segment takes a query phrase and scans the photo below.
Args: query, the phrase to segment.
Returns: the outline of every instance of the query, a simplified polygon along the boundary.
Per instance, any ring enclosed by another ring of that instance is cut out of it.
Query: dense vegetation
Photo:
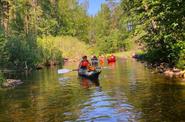
[[[164,62],[169,64],[172,66],[176,66],[181,68],[185,68],[185,0],[107,0],[103,5],[102,3],[101,10],[94,16],[90,16],[87,14],[88,0],[84,0],[80,4],[78,0],[15,0],[17,1],[9,0],[2,0],[0,3],[0,19],[1,23],[0,28],[0,63],[1,67],[28,68],[34,67],[37,63],[44,63],[56,61],[60,62],[63,54],[72,53],[61,49],[61,46],[57,46],[61,39],[69,40],[70,36],[79,39],[71,39],[74,40],[80,40],[90,45],[95,49],[94,53],[109,53],[128,50],[132,48],[132,44],[136,43],[143,47],[145,53],[144,55],[147,60],[154,63],[160,63]],[[63,45],[62,41],[60,45]]]
[[[109,0],[108,2],[102,5],[101,10],[94,18],[94,24],[96,25],[94,30],[96,43],[99,48],[101,52],[109,53],[121,50],[127,50],[130,43],[134,41],[138,43],[143,46],[145,54],[145,58],[149,61],[153,63],[167,63],[171,66],[176,66],[180,68],[185,68],[185,0],[121,0],[120,2],[116,2],[116,0]]]
[[[56,61],[60,61],[61,57],[60,56],[61,53],[64,58],[74,59],[74,58],[78,59],[82,58],[80,56],[89,54],[91,50],[90,50],[88,45],[84,42],[80,41],[76,38],[69,36],[55,36],[57,37],[49,36],[44,36],[46,37],[38,38],[38,41],[37,39],[38,46],[41,50],[43,56],[42,60],[44,60],[41,62]]]
[[[4,81],[5,83],[5,79],[4,76],[0,71],[0,87]]]
[[[118,2],[110,1],[101,5],[101,11],[93,18],[92,27],[91,34],[91,38],[90,40],[95,42],[96,46],[97,46],[100,53],[109,53],[119,51],[127,50],[128,46],[128,41],[126,41],[130,32],[127,27],[127,21],[123,20],[125,19],[125,16],[123,16],[123,11],[121,6]]]
[[[52,40],[44,42],[38,41],[44,38],[49,35],[52,36],[62,35],[66,35],[76,37],[83,41],[88,41],[87,37],[88,33],[87,29],[89,20],[86,11],[85,3],[80,5],[76,0],[18,0],[14,1],[10,0],[2,0],[0,3],[0,19],[1,23],[0,28],[0,59],[1,67],[16,68],[22,69],[26,67],[26,68],[30,68],[34,67],[37,63],[46,63],[52,60],[56,59],[59,61],[61,60],[62,54],[59,48],[51,46],[56,43]],[[47,52],[51,50],[53,52]]]

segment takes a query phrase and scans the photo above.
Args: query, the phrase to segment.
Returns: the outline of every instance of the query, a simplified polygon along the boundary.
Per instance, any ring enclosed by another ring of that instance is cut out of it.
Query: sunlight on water
[[[105,122],[117,122],[158,121],[173,121],[171,122],[180,121],[185,121],[185,85],[183,85],[176,80],[167,78],[159,74],[153,74],[141,64],[135,61],[119,59],[116,64],[106,65],[101,74],[99,80],[92,81],[84,78],[77,78],[77,72],[71,72],[64,74],[57,74],[57,68],[52,68],[34,72],[27,77],[23,76],[21,78],[25,83],[14,89],[10,89],[5,91],[0,91],[0,122],[12,121],[17,122],[23,121],[30,122],[53,122],[70,121]],[[65,68],[74,69],[76,68],[77,64],[70,66],[65,66]]]

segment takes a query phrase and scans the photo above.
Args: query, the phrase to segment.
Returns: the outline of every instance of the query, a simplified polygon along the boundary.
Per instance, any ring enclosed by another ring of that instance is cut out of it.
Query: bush
[[[8,53],[6,48],[7,40],[5,37],[5,36],[1,28],[0,29],[0,66],[3,67],[5,66],[3,65],[7,62],[8,58]]]
[[[181,51],[179,61],[178,59],[177,65],[176,63],[177,68],[185,69],[185,49]]]
[[[45,63],[50,60],[60,62],[62,62],[63,57],[68,58],[77,58],[82,56],[83,55],[88,55],[90,53],[88,45],[84,42],[80,41],[76,38],[68,36],[56,36],[58,37],[50,36],[44,36],[46,37],[39,38],[37,39],[37,43],[41,53],[40,54],[41,63]]]
[[[39,38],[38,37],[37,42],[40,52],[40,59],[41,63],[48,65],[51,65],[51,62],[56,63],[57,61],[61,61],[62,59],[62,53],[60,49],[59,48],[59,43],[56,42],[56,40],[54,40],[54,37],[50,36],[47,37]]]
[[[37,47],[33,43],[35,40],[29,37],[30,39],[27,38],[22,35],[18,35],[20,36],[13,36],[8,38],[8,41],[6,45],[8,53],[9,58],[8,59],[7,67],[12,68],[20,69],[24,69],[27,65],[27,68],[31,68],[34,67],[38,59]]]
[[[4,81],[5,83],[5,79],[2,73],[0,71],[0,87]]]

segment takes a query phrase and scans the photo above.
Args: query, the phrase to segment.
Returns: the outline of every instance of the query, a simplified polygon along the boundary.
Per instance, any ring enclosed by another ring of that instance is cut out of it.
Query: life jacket
[[[90,71],[94,71],[95,69],[95,67],[91,66],[89,66],[88,69]]]
[[[100,56],[102,57],[99,57],[99,61],[104,62],[104,57]]]
[[[83,61],[81,61],[81,67],[87,67],[89,65],[89,61],[87,60]]]
[[[114,62],[116,61],[116,58],[113,54],[112,56],[109,56],[107,60],[109,62],[107,63]]]

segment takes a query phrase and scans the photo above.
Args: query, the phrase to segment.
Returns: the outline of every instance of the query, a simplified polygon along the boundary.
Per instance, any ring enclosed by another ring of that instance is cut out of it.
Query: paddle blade
[[[58,74],[64,74],[72,71],[73,70],[65,69],[59,69],[58,72]]]

